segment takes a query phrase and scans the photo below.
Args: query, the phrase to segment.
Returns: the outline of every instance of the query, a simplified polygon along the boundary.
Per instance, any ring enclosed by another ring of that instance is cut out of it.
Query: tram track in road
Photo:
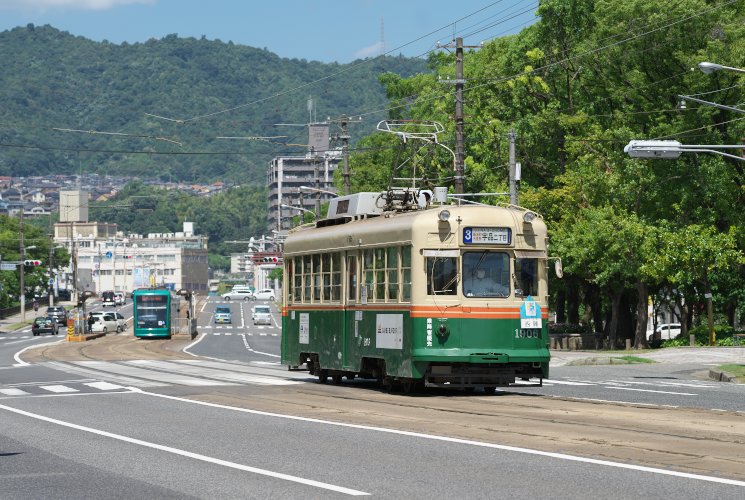
[[[741,480],[745,479],[745,458],[740,451],[745,444],[745,416],[732,412],[717,414],[704,410],[688,408],[651,408],[633,405],[611,404],[520,394],[483,395],[475,394],[441,394],[417,396],[379,392],[371,384],[369,388],[356,386],[318,386],[307,384],[288,388],[263,388],[259,391],[222,387],[218,391],[193,395],[191,399],[277,413],[450,437],[573,455]]]
[[[183,398],[260,411],[464,439],[592,458],[741,480],[745,480],[745,457],[741,452],[745,444],[745,415],[740,412],[714,412],[704,409],[652,407],[639,404],[601,401],[585,401],[540,394],[530,395],[507,391],[492,395],[434,390],[418,395],[381,392],[373,382],[357,380],[341,385],[299,384],[289,386],[223,385],[212,387],[181,387],[177,390]],[[195,359],[181,350],[192,341],[188,339],[156,340],[138,340],[128,336],[116,335],[85,344],[67,343],[30,350],[23,354],[24,361],[32,362],[89,360],[110,361]],[[277,371],[278,378],[287,374],[283,371]]]

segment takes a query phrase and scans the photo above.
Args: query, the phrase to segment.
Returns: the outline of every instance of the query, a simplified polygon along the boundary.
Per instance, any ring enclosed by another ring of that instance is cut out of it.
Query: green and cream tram
[[[381,209],[380,193],[360,193],[331,200],[328,218],[290,231],[284,245],[284,287],[282,345],[282,362],[291,367],[305,366],[322,382],[356,377],[377,378],[384,386],[399,382],[407,392],[423,385],[454,388],[479,388],[492,392],[495,387],[523,379],[548,377],[549,358],[547,326],[547,230],[541,216],[522,208],[479,205],[445,205]]]

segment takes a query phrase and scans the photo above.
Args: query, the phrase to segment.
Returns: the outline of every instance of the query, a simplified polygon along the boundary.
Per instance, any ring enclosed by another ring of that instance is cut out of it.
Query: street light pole
[[[708,62],[700,62],[698,65],[699,68],[703,73],[710,74],[717,71],[731,71],[739,73],[745,73],[745,69],[738,68],[721,65],[716,63]]]
[[[19,276],[20,294],[20,304],[22,321],[25,321],[25,278],[24,274],[25,270],[25,255],[24,232],[24,209],[22,205],[20,208],[20,249],[20,272]]]

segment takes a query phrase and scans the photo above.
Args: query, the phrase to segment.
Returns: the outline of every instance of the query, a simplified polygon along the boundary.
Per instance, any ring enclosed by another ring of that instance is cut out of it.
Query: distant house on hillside
[[[14,201],[21,201],[21,193],[18,189],[14,188],[9,188],[1,192],[2,199],[3,199],[9,202]]]

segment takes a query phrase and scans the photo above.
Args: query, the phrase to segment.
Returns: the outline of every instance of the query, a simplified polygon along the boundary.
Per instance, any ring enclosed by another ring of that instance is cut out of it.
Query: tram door
[[[359,358],[356,351],[360,333],[360,326],[359,315],[356,309],[359,302],[358,258],[356,254],[346,254],[345,265],[345,294],[343,302],[344,328],[345,339],[344,340],[345,350],[343,363],[346,368],[352,361]],[[353,369],[358,369],[354,365]]]

